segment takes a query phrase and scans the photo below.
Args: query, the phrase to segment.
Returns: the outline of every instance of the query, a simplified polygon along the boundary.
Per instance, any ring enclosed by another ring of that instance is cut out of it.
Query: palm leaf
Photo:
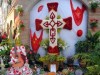
[[[98,41],[96,40],[100,39],[100,31],[96,32],[93,36],[94,41]]]
[[[87,38],[91,38],[92,36],[92,34],[90,30],[89,29],[87,36]]]

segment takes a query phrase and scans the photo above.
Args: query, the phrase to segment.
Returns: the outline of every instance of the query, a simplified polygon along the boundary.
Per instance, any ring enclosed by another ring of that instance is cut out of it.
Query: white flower
[[[47,46],[44,46],[44,48],[47,48]]]
[[[65,46],[65,50],[66,49],[71,46]]]
[[[59,47],[62,47],[62,44],[59,44]]]
[[[65,49],[67,48],[63,46],[62,47],[64,51]]]
[[[17,10],[20,8],[24,8],[23,7],[22,5],[18,5],[14,8]]]

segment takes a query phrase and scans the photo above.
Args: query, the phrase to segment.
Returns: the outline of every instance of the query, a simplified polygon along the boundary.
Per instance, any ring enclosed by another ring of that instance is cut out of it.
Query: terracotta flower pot
[[[19,12],[19,15],[22,16],[23,16],[23,12]]]
[[[94,14],[95,13],[97,9],[96,8],[92,8],[91,10]]]
[[[91,27],[92,31],[94,31],[94,33],[97,29],[97,27]]]
[[[22,27],[21,30],[24,31],[25,29],[25,27]]]

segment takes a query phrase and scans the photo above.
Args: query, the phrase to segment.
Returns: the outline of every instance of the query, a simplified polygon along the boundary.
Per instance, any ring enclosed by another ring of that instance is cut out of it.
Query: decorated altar
[[[56,72],[57,72],[61,64],[62,68],[64,68],[63,65],[63,63],[66,63],[68,58],[71,58],[75,53],[75,45],[78,41],[82,41],[86,39],[87,31],[87,18],[88,14],[86,5],[85,4],[80,2],[81,1],[67,0],[68,1],[64,0],[63,1],[57,0],[52,1],[48,0],[49,1],[42,0],[44,1],[41,1],[33,7],[31,12],[30,15],[30,32],[31,48],[34,54],[40,54],[39,60],[42,64],[42,66],[48,68],[45,70],[52,72],[52,71]],[[73,73],[73,71],[74,70],[71,66],[70,71],[71,69]],[[54,70],[51,71],[51,69],[52,69]],[[72,65],[73,61],[71,64]]]
[[[11,35],[11,37],[4,41],[9,41],[9,43],[7,42],[6,43],[2,42],[4,47],[2,50],[1,48],[0,55],[1,65],[0,65],[3,71],[7,71],[4,73],[7,75],[57,75],[78,75],[87,74],[85,75],[92,74],[96,74],[96,73],[99,69],[99,65],[100,66],[97,62],[97,59],[99,63],[100,61],[99,62],[100,48],[100,31],[94,33],[93,35],[90,30],[89,32],[87,27],[88,25],[88,11],[87,7],[83,1],[79,0],[41,0],[34,6],[30,12],[30,30],[29,28],[30,34],[30,45],[25,45],[21,44],[20,37],[21,32],[24,31],[26,31],[21,28],[23,27],[25,28],[22,18],[23,15],[20,15],[20,11],[17,13],[18,15],[16,19],[19,19],[16,21],[15,19],[15,26],[13,35]],[[22,6],[18,6],[20,7],[22,12],[24,13],[24,11],[22,8]],[[96,72],[93,68],[95,68],[97,70]],[[5,46],[7,47],[6,49]],[[5,62],[6,60],[6,64]]]
[[[79,1],[71,1],[73,0],[65,1],[67,0],[61,1],[56,0],[52,1],[47,1],[43,0],[45,1],[40,1],[37,5],[33,7],[32,11],[30,13],[30,28],[31,36],[30,34],[31,40],[31,49],[35,52],[39,53],[42,57],[43,56],[48,53],[51,54],[60,54],[59,50],[62,50],[58,48],[58,45],[63,47],[64,46],[62,53],[65,58],[66,56],[66,58],[75,54],[75,46],[74,46],[77,42],[78,41],[84,40],[86,39],[87,29],[87,17],[88,15],[87,10],[85,5]],[[63,41],[64,41],[64,45],[60,44],[59,39]],[[41,47],[41,41],[42,43],[44,39],[45,40],[44,42],[45,44],[44,45],[43,43]],[[44,49],[43,46],[46,47],[47,50]],[[49,40],[49,43],[45,43],[46,42],[48,42]],[[68,4],[68,5],[66,4],[67,2]]]

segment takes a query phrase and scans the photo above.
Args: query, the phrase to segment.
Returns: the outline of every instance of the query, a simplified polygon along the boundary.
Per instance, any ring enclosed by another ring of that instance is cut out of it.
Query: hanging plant
[[[16,13],[17,11],[19,15],[22,16],[23,16],[23,10],[24,12],[23,7],[22,5],[18,5],[14,8],[16,9]]]
[[[20,28],[23,32],[25,28],[25,26],[21,20],[20,24]]]
[[[25,26],[26,25],[22,24],[21,23],[20,28],[23,32],[25,28]]]
[[[100,1],[96,0],[92,0],[90,3],[90,7],[92,12],[96,12],[96,10],[99,6]]]
[[[60,51],[64,50],[68,47],[67,44],[68,43],[64,43],[66,42],[60,38],[58,38],[57,41],[58,46],[59,50]],[[49,45],[49,39],[47,38],[45,39],[43,39],[40,44],[41,48],[42,46],[46,51],[48,49]]]
[[[93,18],[91,19],[90,20],[90,26],[92,30],[92,31],[96,31],[96,29],[98,26],[98,19]]]

